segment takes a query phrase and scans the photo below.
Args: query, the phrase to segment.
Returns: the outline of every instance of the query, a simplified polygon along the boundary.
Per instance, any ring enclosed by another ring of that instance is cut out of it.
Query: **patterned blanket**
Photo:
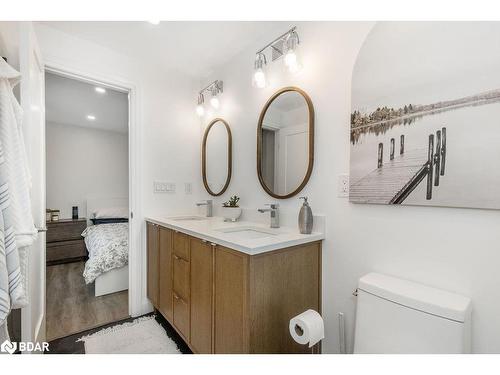
[[[99,276],[106,272],[116,268],[120,268],[128,264],[128,223],[114,223],[110,224],[103,224],[90,226],[81,234],[85,239],[85,243],[89,252],[89,259],[86,263],[83,275],[86,283],[90,284]]]

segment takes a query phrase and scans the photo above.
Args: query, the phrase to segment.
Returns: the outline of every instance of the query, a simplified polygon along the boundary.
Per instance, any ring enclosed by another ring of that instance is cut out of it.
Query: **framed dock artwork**
[[[352,81],[352,108],[350,120],[350,202],[358,203],[417,205],[500,209],[500,22],[379,22],[374,27],[363,44],[354,67]]]

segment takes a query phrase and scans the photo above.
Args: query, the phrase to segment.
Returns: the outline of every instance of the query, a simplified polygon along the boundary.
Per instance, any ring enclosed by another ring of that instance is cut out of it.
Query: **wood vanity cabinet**
[[[212,353],[213,309],[213,289],[214,291],[213,278],[214,246],[206,241],[190,237],[191,256],[191,338],[190,342],[195,352],[205,354]]]
[[[160,267],[159,258],[159,226],[148,222],[147,225],[147,297],[157,309],[159,305],[159,271]]]
[[[304,353],[319,352],[319,344],[311,350],[305,345],[295,344],[288,331],[290,318],[310,308],[321,312],[321,241],[314,242],[255,255],[251,255],[208,242],[204,240],[148,223],[148,297],[156,308],[172,325],[195,353]],[[158,267],[153,267],[156,260]]]
[[[173,268],[172,272],[173,280],[173,323],[183,338],[188,342],[190,337],[190,296],[191,292],[190,281],[191,267],[190,260],[189,236],[179,232],[173,232]]]
[[[173,291],[172,268],[173,264],[172,251],[172,231],[163,227],[159,227],[159,304],[157,308],[162,314],[166,318],[170,320],[173,318]]]

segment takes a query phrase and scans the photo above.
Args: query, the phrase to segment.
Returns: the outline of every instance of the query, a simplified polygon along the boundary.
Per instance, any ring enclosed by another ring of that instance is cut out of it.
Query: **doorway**
[[[48,69],[45,73],[46,135],[46,218],[47,224],[46,251],[46,337],[48,341],[77,333],[129,317],[129,249],[130,227],[129,223],[130,203],[130,169],[129,90],[101,82],[71,75],[55,70]]]

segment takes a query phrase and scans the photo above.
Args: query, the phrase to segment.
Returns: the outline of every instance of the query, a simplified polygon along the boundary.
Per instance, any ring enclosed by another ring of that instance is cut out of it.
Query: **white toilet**
[[[409,354],[426,353],[471,353],[471,300],[460,295],[425,286],[420,284],[376,273],[370,273],[359,279],[357,303],[354,348],[354,353],[405,353]]]

